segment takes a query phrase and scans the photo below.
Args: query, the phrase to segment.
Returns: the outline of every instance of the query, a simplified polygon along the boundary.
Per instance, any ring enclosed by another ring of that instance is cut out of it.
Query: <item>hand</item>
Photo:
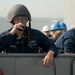
[[[15,35],[13,34],[18,34],[16,35],[21,36],[24,30],[25,25],[21,24],[23,23],[17,23],[19,24],[15,24],[10,32],[10,34]]]
[[[0,75],[4,75],[4,73],[2,69],[0,67]]]
[[[53,51],[49,51],[46,55],[44,59],[43,60],[43,65],[46,67],[50,67],[52,65],[54,58],[54,52]]]

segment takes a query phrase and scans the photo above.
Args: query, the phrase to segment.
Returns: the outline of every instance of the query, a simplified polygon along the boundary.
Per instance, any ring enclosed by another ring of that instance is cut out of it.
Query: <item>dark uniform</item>
[[[24,35],[24,39],[23,42],[20,40],[18,40],[16,35],[11,35],[9,32],[10,30],[7,31],[2,33],[1,35],[0,33],[0,53],[3,49],[4,51],[5,49],[6,53],[38,53],[38,47],[41,47],[42,48],[44,52],[49,52],[47,51],[51,50],[56,54],[53,56],[57,56],[58,52],[57,48],[45,35],[41,32],[37,30],[33,29],[31,29],[30,34],[30,44],[32,48],[29,47],[28,42],[28,32],[26,27]]]
[[[55,43],[56,46],[58,47],[59,53],[71,52],[75,53],[75,28],[72,29],[64,33],[59,37]]]

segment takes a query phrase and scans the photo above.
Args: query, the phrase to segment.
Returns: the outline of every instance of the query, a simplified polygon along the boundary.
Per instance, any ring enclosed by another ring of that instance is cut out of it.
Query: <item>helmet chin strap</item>
[[[30,37],[31,25],[31,21],[29,21],[28,33],[28,48],[36,52],[38,51],[34,50],[32,46],[30,41],[31,41]]]
[[[31,21],[29,21],[28,33],[28,47],[31,49],[33,49],[30,43],[30,35],[31,25]]]

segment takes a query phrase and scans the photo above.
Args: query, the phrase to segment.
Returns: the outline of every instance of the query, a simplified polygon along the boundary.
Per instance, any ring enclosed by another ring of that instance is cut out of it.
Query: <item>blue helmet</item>
[[[55,22],[57,23],[52,24],[50,28],[50,31],[58,30],[62,30],[61,26],[60,26],[59,22]]]
[[[67,29],[67,27],[65,23],[64,22],[60,22],[61,28],[63,29]]]

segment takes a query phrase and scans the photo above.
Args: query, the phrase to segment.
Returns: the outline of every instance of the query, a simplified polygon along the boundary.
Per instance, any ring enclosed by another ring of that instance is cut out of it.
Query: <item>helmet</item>
[[[49,27],[47,25],[45,26],[44,26],[42,31],[50,31]]]
[[[61,28],[63,29],[67,29],[67,27],[65,23],[64,22],[60,22]]]
[[[61,30],[62,29],[59,23],[60,22],[55,22],[57,23],[52,24],[50,28],[51,31],[57,30]]]
[[[20,4],[17,4],[13,6],[9,12],[7,16],[8,22],[9,20],[11,24],[12,23],[13,17],[18,16],[27,16],[29,21],[31,21],[31,16],[29,11],[24,5]]]

